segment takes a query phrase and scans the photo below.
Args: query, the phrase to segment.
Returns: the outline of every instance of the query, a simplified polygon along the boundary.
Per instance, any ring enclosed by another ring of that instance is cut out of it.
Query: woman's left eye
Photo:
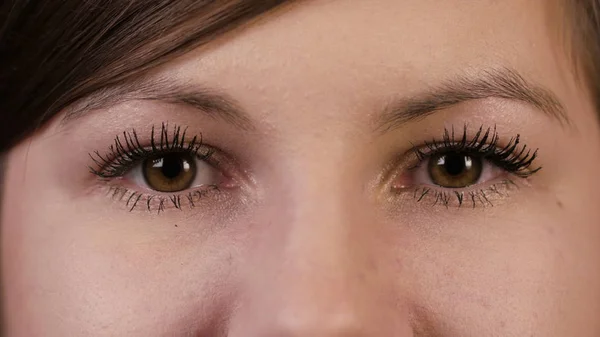
[[[410,190],[416,199],[420,201],[428,199],[433,200],[433,204],[440,204],[448,206],[452,203],[460,207],[465,202],[470,202],[474,208],[478,202],[484,205],[492,204],[487,195],[501,197],[507,196],[503,192],[516,184],[513,179],[525,179],[539,171],[541,167],[533,165],[538,155],[538,150],[521,143],[520,135],[515,136],[502,146],[496,128],[480,128],[469,138],[466,124],[461,135],[455,132],[454,128],[445,130],[442,139],[426,143],[420,147],[413,147],[413,152],[416,157],[416,164],[398,176],[394,176],[392,186],[393,190],[399,192]],[[451,202],[454,196],[456,202]]]
[[[150,190],[163,193],[169,193],[180,192],[191,188],[195,188],[203,186],[214,186],[219,184],[220,176],[220,172],[205,161],[198,158],[190,154],[182,153],[169,153],[146,158],[134,166],[124,177],[141,187]]]
[[[413,184],[435,185],[444,188],[460,189],[483,183],[496,178],[503,174],[503,170],[493,164],[481,156],[468,153],[456,152],[446,152],[429,156],[420,165],[416,167],[412,173],[413,177]]]

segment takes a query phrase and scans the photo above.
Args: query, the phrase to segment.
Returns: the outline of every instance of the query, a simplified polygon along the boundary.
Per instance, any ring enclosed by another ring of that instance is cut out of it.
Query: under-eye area
[[[501,201],[509,197],[511,191],[517,191],[520,187],[514,180],[507,178],[499,182],[494,183],[488,186],[474,189],[458,189],[449,191],[426,186],[419,186],[415,188],[412,197],[418,202],[423,202],[434,207],[438,205],[447,207],[493,207],[497,201]]]

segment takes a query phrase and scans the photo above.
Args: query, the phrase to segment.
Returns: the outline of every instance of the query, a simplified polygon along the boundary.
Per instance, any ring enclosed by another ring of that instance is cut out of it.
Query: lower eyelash
[[[509,192],[520,187],[511,179],[506,178],[500,182],[491,185],[487,187],[474,190],[450,190],[444,191],[438,188],[431,186],[419,186],[414,189],[413,198],[418,202],[423,202],[428,203],[432,206],[456,207],[460,208],[464,206],[472,206],[473,209],[478,206],[485,207],[494,207],[494,202],[498,198],[506,198]]]
[[[159,214],[168,209],[175,209],[182,210],[186,207],[192,209],[205,198],[216,193],[220,192],[219,187],[215,185],[210,185],[198,190],[191,191],[178,194],[166,195],[146,194],[123,187],[117,186],[110,187],[107,194],[116,201],[123,202],[126,208],[131,212],[137,209],[142,209],[151,212],[155,211]]]
[[[160,213],[170,209],[184,210],[207,204],[204,199],[225,197],[225,193],[219,193],[221,185],[206,185],[178,192],[168,193],[135,189],[125,184],[123,178],[135,165],[139,165],[142,161],[159,155],[176,153],[187,154],[215,166],[220,165],[219,161],[212,157],[217,150],[203,144],[201,135],[188,137],[186,128],[176,125],[170,127],[167,123],[162,123],[158,128],[152,127],[148,146],[142,146],[135,129],[124,132],[116,137],[105,155],[97,151],[91,153],[92,164],[89,168],[90,172],[99,178],[102,183],[99,185],[108,197],[120,203],[127,211],[141,210]]]

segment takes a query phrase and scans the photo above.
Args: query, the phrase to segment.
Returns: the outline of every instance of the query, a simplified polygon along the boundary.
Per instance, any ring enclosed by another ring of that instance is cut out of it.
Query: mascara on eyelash
[[[142,146],[140,139],[136,130],[126,131],[115,137],[114,142],[109,148],[108,154],[102,156],[98,150],[90,155],[96,167],[89,167],[91,173],[104,180],[122,177],[134,167],[149,159],[176,154],[192,156],[205,161],[209,161],[215,150],[203,144],[201,135],[187,138],[187,128],[175,125],[171,129],[167,123],[162,123],[159,131],[153,126],[150,132],[149,146]],[[159,214],[169,208],[181,210],[188,208],[192,209],[199,205],[205,197],[219,192],[219,187],[215,185],[206,185],[201,189],[179,193],[157,194],[139,192],[122,186],[114,185],[109,187],[108,194],[113,200],[122,201],[128,211],[132,212],[137,209],[146,209],[151,212],[155,211]]]
[[[412,150],[417,158],[418,163],[408,169],[412,171],[420,168],[424,162],[432,159],[454,155],[471,157],[487,161],[513,176],[525,179],[538,172],[541,168],[532,166],[538,155],[538,150],[533,150],[525,145],[521,145],[519,134],[509,140],[507,145],[499,147],[500,137],[495,127],[485,129],[482,125],[472,137],[468,136],[466,123],[461,133],[456,133],[454,127],[449,129],[445,127],[441,140],[434,139],[419,147],[413,144]],[[479,205],[485,207],[494,206],[493,201],[507,196],[512,187],[520,188],[510,175],[500,182],[484,188],[479,188],[475,183],[459,187],[444,186],[439,184],[415,186],[413,192],[413,199],[417,202],[424,202],[432,206],[441,205],[447,208],[454,204],[459,208],[468,203],[474,208]],[[405,187],[392,187],[398,191],[405,190]]]
[[[220,191],[218,186],[214,185],[210,185],[202,190],[197,190],[179,194],[157,195],[147,194],[125,188],[124,187],[114,186],[110,188],[107,194],[111,198],[116,201],[120,201],[124,202],[125,207],[130,213],[139,208],[159,214],[170,208],[176,209],[181,211],[185,207],[191,209],[195,208],[203,199],[211,195],[211,193],[217,193]]]
[[[538,156],[538,149],[534,150],[530,149],[526,144],[520,147],[520,133],[510,139],[507,145],[503,147],[498,146],[500,139],[496,126],[488,128],[484,131],[484,126],[480,127],[473,138],[469,140],[467,126],[465,123],[461,136],[458,140],[453,126],[450,131],[446,127],[441,140],[434,139],[430,142],[424,142],[425,150],[419,147],[413,146],[413,151],[420,162],[421,162],[434,155],[455,152],[478,156],[489,161],[510,173],[523,178],[529,177],[541,170],[541,167],[531,168],[535,160]]]
[[[187,128],[175,125],[170,136],[168,123],[162,123],[160,133],[160,139],[157,141],[156,128],[152,126],[150,138],[150,147],[149,149],[141,145],[136,130],[126,131],[115,137],[114,142],[109,148],[107,155],[103,155],[98,151],[89,154],[96,167],[89,166],[90,172],[101,178],[106,179],[120,177],[138,162],[152,156],[175,152],[182,153],[186,153],[205,160],[210,158],[213,153],[210,149],[203,153],[201,152],[205,147],[202,140],[202,135],[194,136],[190,141],[186,140],[187,132]]]
[[[432,187],[417,187],[414,191],[413,198],[418,202],[424,202],[427,200],[434,200],[429,204],[433,207],[439,205],[449,208],[451,207],[451,199],[456,198],[457,202],[456,207],[461,208],[470,204],[473,209],[479,205],[483,207],[495,207],[492,196],[497,195],[503,198],[508,196],[508,191],[520,188],[512,179],[505,179],[500,182],[492,185],[486,188],[478,189],[470,191],[459,191],[455,190],[447,191],[436,190]],[[507,191],[503,194],[501,190]]]

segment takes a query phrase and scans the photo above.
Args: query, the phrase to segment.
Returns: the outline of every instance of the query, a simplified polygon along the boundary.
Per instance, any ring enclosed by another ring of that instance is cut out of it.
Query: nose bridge
[[[306,179],[300,179],[288,194],[288,199],[281,199],[280,211],[274,212],[282,214],[279,223],[282,230],[280,236],[281,264],[280,277],[291,278],[286,283],[288,288],[299,288],[292,291],[297,294],[304,292],[315,293],[310,297],[317,297],[322,292],[327,293],[329,298],[344,294],[352,288],[361,288],[357,283],[364,283],[368,272],[375,276],[375,265],[372,258],[373,250],[377,248],[372,245],[374,232],[368,230],[373,213],[360,184],[360,180],[347,170],[340,169],[339,164],[329,163],[332,168],[326,169],[321,168],[313,171],[307,169],[302,172]],[[335,289],[330,288],[333,283],[337,285]],[[333,305],[332,301],[328,301],[325,305]],[[314,298],[313,303],[319,303]]]
[[[338,264],[348,259],[349,247],[351,241],[354,246],[367,244],[369,238],[363,234],[356,237],[360,232],[369,233],[365,229],[367,219],[372,218],[371,208],[362,183],[364,178],[354,171],[353,166],[341,152],[331,149],[312,154],[312,159],[304,158],[303,163],[292,164],[286,170],[278,189],[269,203],[270,207],[264,216],[277,223],[277,230],[269,229],[270,234],[278,237],[283,254],[300,265],[316,265],[313,260],[319,260],[321,265]],[[328,152],[337,152],[336,158],[326,156]]]
[[[375,275],[375,266],[369,263],[371,251],[371,239],[361,226],[369,226],[363,222],[355,204],[355,198],[350,197],[343,191],[329,189],[328,193],[321,190],[317,193],[323,193],[318,199],[306,200],[297,203],[302,205],[292,212],[281,248],[282,254],[280,275],[286,282],[280,286],[290,300],[291,304],[309,299],[312,307],[327,312],[334,312],[338,310],[347,310],[353,305],[351,301],[357,301],[360,294],[360,289],[368,287],[366,274]]]
[[[258,252],[247,269],[246,280],[251,280],[244,286],[242,303],[232,322],[232,336],[411,336],[410,328],[394,298],[392,282],[381,277],[378,270],[379,258],[384,258],[380,253],[371,227],[378,224],[371,222],[374,217],[360,186],[350,186],[342,176],[322,176],[318,184],[314,174],[309,182],[291,184],[269,207],[270,223],[255,247]]]

